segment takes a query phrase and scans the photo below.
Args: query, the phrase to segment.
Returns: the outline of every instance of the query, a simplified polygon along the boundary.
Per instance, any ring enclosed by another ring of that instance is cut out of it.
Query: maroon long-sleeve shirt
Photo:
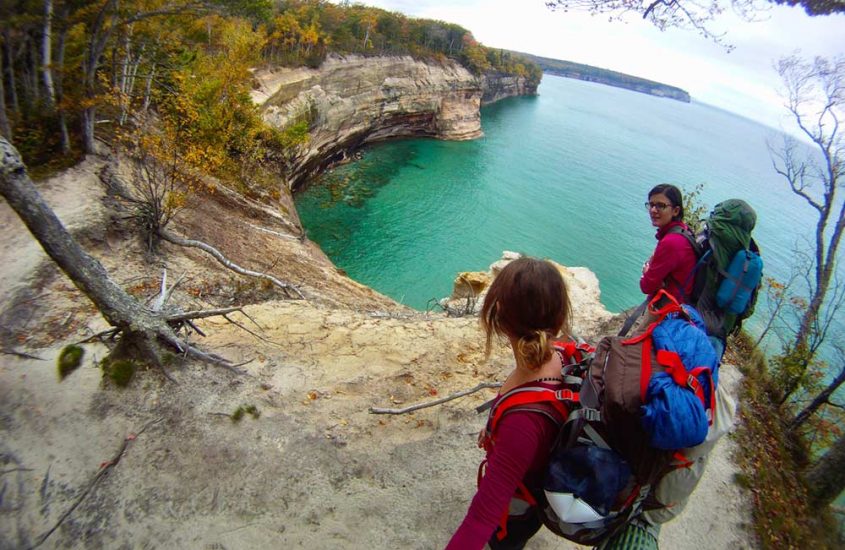
[[[483,548],[496,529],[520,482],[531,488],[541,485],[548,463],[550,450],[558,430],[557,424],[545,415],[525,410],[515,410],[504,415],[497,426],[495,444],[488,454],[488,461],[485,474],[462,523],[447,545],[447,550],[471,550]]]
[[[687,229],[686,225],[681,222],[673,221],[657,231],[656,236],[658,243],[649,262],[649,266],[640,279],[640,287],[642,292],[650,296],[654,295],[658,290],[665,287],[667,291],[681,303],[684,303],[692,291],[694,282],[690,276],[697,260],[695,253],[687,238],[680,234],[668,232],[673,227],[678,226]],[[684,292],[680,290],[684,285]]]

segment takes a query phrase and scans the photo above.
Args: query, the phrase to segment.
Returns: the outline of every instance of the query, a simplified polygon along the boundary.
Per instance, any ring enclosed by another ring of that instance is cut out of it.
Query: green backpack
[[[691,276],[695,277],[692,294],[688,301],[699,311],[706,325],[708,334],[724,340],[728,334],[739,329],[742,321],[753,314],[762,273],[762,261],[759,248],[751,235],[756,223],[756,214],[752,207],[741,199],[729,199],[716,205],[705,222],[705,229],[695,237],[702,253]],[[733,296],[739,291],[745,295],[739,306],[728,307],[723,298],[727,292],[734,289]]]

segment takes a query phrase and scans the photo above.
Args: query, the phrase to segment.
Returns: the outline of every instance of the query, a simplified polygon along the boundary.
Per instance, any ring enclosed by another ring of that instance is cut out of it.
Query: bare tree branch
[[[372,407],[368,411],[373,414],[391,414],[393,415],[404,414],[425,408],[436,406],[449,401],[472,394],[483,389],[492,388],[497,388],[501,387],[502,383],[493,383],[485,382],[467,390],[463,390],[448,396],[432,401],[399,409],[382,408]]]
[[[99,470],[89,482],[74,502],[60,517],[53,527],[38,537],[36,543],[29,547],[31,549],[41,546],[61,525],[73,512],[82,502],[94,488],[99,481],[109,473],[112,469],[116,467],[128,449],[129,445],[141,435],[150,427],[162,421],[163,417],[149,422],[142,427],[136,434],[127,436],[123,441],[116,454],[108,461],[103,463]]]
[[[180,238],[173,234],[164,230],[158,231],[162,239],[177,245],[185,247],[197,248],[206,252],[216,259],[220,263],[229,269],[243,275],[266,280],[270,282],[287,293],[292,292],[299,296],[302,300],[306,298],[296,286],[281,281],[273,276],[249,270],[242,267],[232,262],[227,258],[217,249],[201,241]]]
[[[45,359],[29,354],[13,350],[9,350],[5,348],[0,348],[0,353],[7,355],[17,356],[22,358],[35,360],[44,361]]]
[[[225,316],[226,314],[238,311],[243,312],[242,308],[238,306],[233,307],[203,310],[197,310],[179,313],[170,314],[165,316],[165,320],[172,323],[174,322],[201,319],[216,316]]]

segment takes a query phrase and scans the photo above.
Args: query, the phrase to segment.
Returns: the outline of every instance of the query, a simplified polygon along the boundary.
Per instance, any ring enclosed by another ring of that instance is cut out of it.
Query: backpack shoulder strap
[[[670,227],[666,234],[679,234],[686,238],[694,252],[697,258],[701,256],[701,247],[692,231],[688,228],[682,227],[677,225]]]
[[[514,389],[501,396],[489,413],[487,429],[489,434],[493,434],[503,416],[510,412],[522,410],[543,414],[558,424],[562,423],[568,415],[569,411],[579,399],[578,393],[563,388],[555,390],[537,385],[526,385]]]
[[[705,257],[709,254],[709,248],[706,252],[703,246],[698,241],[693,233],[688,227],[672,226],[667,232],[667,234],[673,233],[682,235],[688,241],[696,259],[696,263],[684,281],[676,280],[671,274],[670,277],[678,286],[678,288],[684,300],[691,298],[687,295],[686,288],[693,279],[699,267],[703,262]],[[692,294],[696,294],[694,288]]]

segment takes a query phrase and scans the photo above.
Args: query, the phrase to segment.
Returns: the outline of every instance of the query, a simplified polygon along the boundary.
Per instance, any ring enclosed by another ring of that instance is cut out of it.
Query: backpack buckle
[[[591,408],[582,408],[580,411],[582,416],[586,421],[591,422],[601,422],[601,413],[599,410]]]
[[[567,389],[560,389],[555,391],[555,396],[557,400],[564,401],[578,401],[578,394],[577,394],[571,390]]]
[[[690,374],[687,379],[687,386],[694,392],[698,392],[700,388],[700,385],[698,380],[694,376]]]

